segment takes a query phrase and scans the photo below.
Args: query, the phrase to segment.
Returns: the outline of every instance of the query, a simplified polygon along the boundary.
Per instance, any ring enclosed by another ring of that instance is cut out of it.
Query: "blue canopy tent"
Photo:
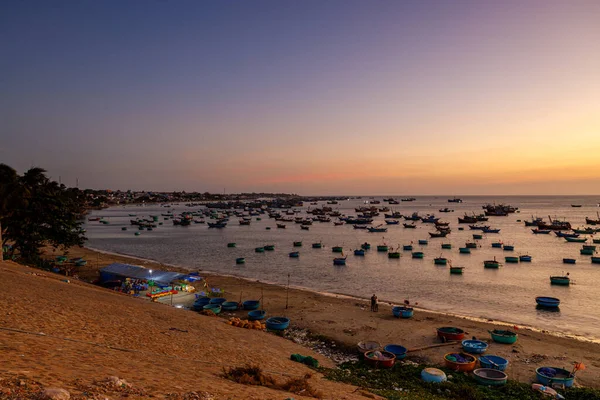
[[[100,269],[100,278],[102,282],[121,280],[125,278],[138,279],[149,281],[150,279],[160,285],[168,285],[174,281],[184,279],[189,275],[176,272],[172,272],[145,268],[140,266],[118,263],[114,263]]]

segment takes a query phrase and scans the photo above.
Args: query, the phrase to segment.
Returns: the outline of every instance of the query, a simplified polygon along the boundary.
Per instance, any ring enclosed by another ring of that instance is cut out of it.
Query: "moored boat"
[[[363,249],[358,249],[354,250],[354,255],[357,256],[364,256],[365,254],[365,250]]]
[[[519,257],[519,261],[524,262],[531,262],[532,258],[532,256],[528,255],[520,255]]]
[[[488,260],[484,261],[484,268],[491,268],[496,269],[500,267],[501,263],[494,258],[493,260]]]
[[[464,267],[460,266],[451,266],[450,269],[450,274],[462,274],[464,270]]]
[[[550,234],[551,230],[547,229],[543,229],[535,228],[537,229],[532,229],[532,232],[535,234]]]
[[[566,286],[570,285],[570,278],[568,275],[570,274],[568,274],[564,276],[551,276],[550,279],[551,284],[558,285]]]
[[[560,385],[568,388],[573,386],[575,374],[567,370],[561,368],[555,367],[541,367],[536,369],[536,377],[539,383],[550,386],[553,385]]]
[[[419,241],[418,239],[418,244],[421,245],[427,245],[428,243],[429,242],[425,239],[420,239]]]
[[[576,259],[568,258],[563,258],[563,263],[568,264],[576,264]]]
[[[600,264],[600,257],[591,257],[591,263],[598,264]]]
[[[366,242],[362,244],[361,243],[361,248],[364,250],[369,250],[371,248],[371,244],[367,242]]]
[[[412,258],[415,258],[420,259],[424,258],[424,253],[419,251],[420,252],[412,252]]]
[[[342,253],[343,251],[343,247],[341,246],[333,246],[332,248],[332,252],[337,253]]]
[[[377,251],[380,252],[387,252],[388,250],[388,246],[384,244],[382,245],[377,245]]]
[[[294,241],[293,244],[294,247],[302,247],[302,241]]]
[[[514,251],[514,245],[508,245],[504,244],[503,246],[503,250],[506,251]]]
[[[444,341],[453,340],[457,341],[464,339],[465,333],[462,329],[454,327],[442,327],[437,329],[437,336]]]
[[[462,254],[469,254],[471,253],[470,248],[466,247],[463,247],[459,248],[459,253]]]
[[[452,249],[452,244],[450,243],[442,243],[441,246],[442,249]]]
[[[336,265],[346,265],[346,257],[341,258],[341,257],[339,258],[334,258],[333,260],[333,264]]]
[[[274,251],[275,249],[275,245],[265,245],[264,248],[267,251]]]
[[[399,259],[401,255],[402,254],[398,251],[392,251],[388,252],[388,258],[395,259]]]
[[[540,296],[535,299],[537,304],[542,307],[551,308],[555,308],[559,307],[561,301],[557,298]]]
[[[241,257],[240,258],[236,258],[236,264],[244,264],[245,262],[245,258]]]
[[[519,261],[519,257],[515,256],[506,256],[505,258],[505,262],[508,263],[518,263]]]
[[[513,344],[517,341],[518,335],[518,334],[512,331],[508,330],[501,330],[495,329],[497,330],[489,331],[493,341],[496,342],[506,344]]]
[[[580,243],[585,243],[587,242],[587,238],[573,237],[564,237],[564,238],[567,242]]]
[[[255,252],[260,253],[264,253],[265,251],[264,247],[256,247],[255,250]]]
[[[508,375],[504,372],[496,369],[490,368],[481,368],[473,370],[473,374],[477,382],[483,385],[492,386],[500,386],[506,384],[508,379]]]
[[[403,251],[411,251],[413,250],[413,246],[411,245],[403,245]]]
[[[448,261],[449,260],[443,257],[439,257],[434,259],[434,264],[439,265],[447,265]]]
[[[416,227],[416,225],[414,224],[403,223],[404,228],[413,229],[417,228]]]
[[[290,258],[299,258],[299,252],[295,251],[297,252],[290,252],[289,255]]]
[[[503,244],[502,242],[493,242],[491,245],[492,248],[502,248]]]

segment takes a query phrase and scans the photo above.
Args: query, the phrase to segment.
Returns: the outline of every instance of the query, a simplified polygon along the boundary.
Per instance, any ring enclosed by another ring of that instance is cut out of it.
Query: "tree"
[[[77,245],[82,246],[86,239],[82,227],[81,217],[84,211],[84,195],[77,189],[69,189],[46,177],[45,170],[38,168],[31,168],[20,176],[9,166],[0,163],[0,217],[3,245],[9,241],[12,245],[9,256],[17,253],[26,261],[36,263],[40,260],[40,250],[46,243],[56,248],[66,248]]]

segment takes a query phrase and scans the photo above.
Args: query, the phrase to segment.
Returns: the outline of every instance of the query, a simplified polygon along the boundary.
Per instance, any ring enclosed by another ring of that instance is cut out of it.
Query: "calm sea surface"
[[[448,197],[417,197],[417,201],[391,205],[382,202],[378,207],[387,206],[407,216],[417,210],[420,214],[433,213],[450,223],[453,232],[446,238],[429,238],[428,232],[435,230],[431,224],[417,223],[417,229],[406,229],[401,225],[389,225],[387,233],[374,233],[353,229],[352,225],[336,226],[331,223],[314,222],[309,231],[301,230],[299,224],[289,223],[286,229],[276,229],[275,220],[261,214],[262,221],[253,220],[250,226],[240,226],[233,216],[225,229],[209,229],[207,225],[176,226],[160,217],[164,224],[150,232],[143,231],[140,236],[133,236],[137,229],[129,224],[130,213],[140,217],[165,213],[172,209],[174,213],[201,209],[177,205],[171,208],[134,206],[118,207],[93,212],[90,216],[100,216],[110,220],[109,225],[86,221],[88,247],[151,259],[192,269],[211,271],[286,285],[289,273],[291,285],[327,292],[367,297],[374,293],[381,299],[399,303],[407,298],[428,309],[473,317],[494,319],[600,340],[600,265],[591,264],[590,257],[579,255],[580,243],[569,243],[555,235],[536,235],[521,222],[534,216],[566,219],[575,227],[584,226],[586,216],[596,219],[600,197],[482,197],[466,196],[463,203],[447,203]],[[499,234],[485,234],[471,254],[459,254],[459,248],[472,239],[473,231],[465,224],[458,224],[457,218],[467,213],[481,213],[483,203],[509,204],[520,208],[518,212],[505,217],[490,217],[486,225],[501,229]],[[412,259],[410,252],[403,252],[401,259],[388,259],[387,254],[376,252],[375,246],[384,243],[394,247],[414,242],[414,249],[425,252],[425,259]],[[532,254],[532,263],[505,264],[499,270],[483,269],[483,261],[494,257],[503,262],[506,255]],[[551,312],[536,309],[535,296],[550,296],[561,298],[560,312]],[[450,275],[448,268],[434,265],[433,259],[441,255],[466,268],[463,275]],[[347,215],[357,215],[353,208],[361,206],[368,197],[357,200],[343,201],[332,207]],[[345,267],[333,266],[331,246],[343,246],[348,259]],[[551,286],[549,276],[570,272],[573,284],[569,287]],[[365,241],[374,247],[363,257],[354,256],[351,250],[359,247]],[[515,246],[514,253],[491,247],[491,243],[499,240]],[[255,253],[253,248],[275,243],[275,252]],[[577,265],[562,264],[562,258],[577,258]],[[311,243],[323,241],[324,249],[312,249]],[[236,257],[246,257],[246,265],[235,265]],[[300,250],[299,259],[289,258],[288,252]],[[441,250],[441,243],[452,243],[453,250]],[[415,245],[419,239],[428,239],[430,244],[423,246]],[[456,210],[450,213],[439,213],[439,209],[446,207]],[[303,248],[293,248],[293,242],[302,240]],[[384,212],[372,224],[384,223]],[[298,215],[304,215],[309,204],[305,203]],[[237,248],[227,248],[227,242],[237,242]],[[570,204],[581,204],[582,208],[573,208]]]

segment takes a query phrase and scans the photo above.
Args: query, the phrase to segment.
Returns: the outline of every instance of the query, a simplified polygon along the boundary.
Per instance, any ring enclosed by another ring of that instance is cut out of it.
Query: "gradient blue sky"
[[[272,1],[12,1],[0,4],[0,160],[22,171],[32,165],[45,167],[53,177],[73,186],[77,176],[81,187],[160,190],[239,191],[283,191],[307,194],[438,193],[483,194],[585,194],[600,193],[600,1],[594,1]]]

